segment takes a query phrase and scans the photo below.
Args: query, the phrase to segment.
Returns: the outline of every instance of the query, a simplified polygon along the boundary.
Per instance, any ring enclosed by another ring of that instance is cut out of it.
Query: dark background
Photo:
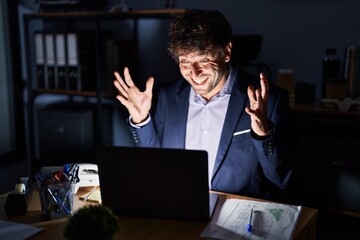
[[[178,0],[173,2],[175,8],[196,9],[217,9],[224,13],[232,25],[234,34],[258,34],[262,36],[262,43],[258,54],[252,62],[265,64],[270,73],[271,81],[275,82],[278,70],[285,68],[293,69],[296,83],[303,83],[311,89],[303,90],[302,94],[315,103],[320,103],[322,88],[322,61],[328,48],[335,48],[341,64],[341,76],[344,70],[345,49],[351,45],[360,45],[360,0],[260,0],[248,1],[230,0],[226,1],[212,0],[200,0],[194,1]],[[345,223],[348,219],[359,224],[360,210],[360,175],[359,170],[360,160],[359,151],[360,117],[359,113],[345,114],[293,110],[294,137],[298,145],[299,156],[298,169],[291,202],[321,209],[320,220],[335,215],[337,220]],[[22,1],[7,1],[7,14],[9,25],[9,32],[0,34],[8,34],[10,39],[9,49],[11,56],[11,80],[13,94],[11,100],[14,107],[14,118],[16,141],[16,151],[0,156],[0,194],[12,190],[19,177],[31,175],[34,165],[29,155],[33,150],[37,159],[41,154],[39,136],[47,134],[38,131],[36,118],[35,125],[35,139],[30,139],[28,133],[29,126],[25,109],[28,103],[27,94],[27,70],[23,21],[22,14],[36,12],[40,9],[33,1]],[[154,76],[158,85],[174,80],[178,76],[177,67],[166,54],[166,21],[146,20],[139,22],[139,66],[131,71],[138,77],[137,81],[142,84],[148,76]],[[112,114],[111,119],[106,119],[103,130],[109,134],[112,145],[131,145],[123,122],[126,114],[119,104],[111,104]],[[160,9],[165,7],[167,1],[161,0],[152,1],[146,0],[126,0],[127,6],[135,10]],[[62,96],[53,96],[44,94],[36,99],[36,109],[41,109],[50,103],[62,101]],[[355,234],[348,236],[340,236],[332,234],[333,239],[355,239]],[[334,221],[330,223],[320,222],[319,229],[324,226],[337,227]],[[75,117],[79,119],[86,117],[86,113]],[[31,145],[36,149],[29,149]],[[1,117],[6,117],[0,112]]]

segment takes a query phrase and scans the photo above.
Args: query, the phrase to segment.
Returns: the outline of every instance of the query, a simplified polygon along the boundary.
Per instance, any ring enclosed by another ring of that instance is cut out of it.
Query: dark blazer
[[[288,92],[270,83],[268,102],[268,116],[275,128],[272,136],[264,139],[258,138],[251,130],[250,116],[245,111],[245,107],[250,105],[247,93],[247,88],[250,84],[259,87],[260,80],[238,69],[237,78],[229,102],[215,163],[211,185],[212,190],[254,197],[269,199],[276,199],[274,194],[286,189],[292,172],[292,150],[289,120]],[[140,128],[129,127],[136,146],[147,147],[178,148],[184,148],[189,100],[190,86],[184,78],[160,90],[155,113],[149,124]]]

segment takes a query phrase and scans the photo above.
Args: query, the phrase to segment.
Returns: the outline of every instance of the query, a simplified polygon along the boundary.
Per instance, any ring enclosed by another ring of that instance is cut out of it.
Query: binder
[[[45,65],[44,67],[45,62],[44,55],[44,43],[43,34],[40,32],[35,32],[35,52],[36,72],[36,83],[32,86],[34,87],[41,88],[45,88],[45,75],[44,71]]]
[[[65,48],[66,50],[65,41],[65,34],[61,33],[56,33],[55,36],[55,47],[56,59],[55,63],[56,67],[55,74],[55,79],[57,84],[57,88],[60,89],[67,89],[67,82],[66,55]]]
[[[45,84],[45,88],[48,88],[53,89],[57,87],[57,85],[55,82],[55,60],[54,41],[54,37],[52,33],[45,33],[45,66],[46,64],[45,73],[45,80],[46,78]]]
[[[96,84],[95,80],[96,74],[95,67],[96,69],[95,60],[95,51],[94,53],[95,45],[95,40],[93,32],[85,31],[81,31],[83,32],[69,33],[67,35],[67,46],[68,68],[69,89],[80,91],[96,91]]]
[[[75,90],[81,90],[81,83],[79,77],[80,76],[79,71],[80,69],[78,56],[77,35],[76,33],[67,33],[66,37],[67,45],[67,54],[68,74],[68,89]]]

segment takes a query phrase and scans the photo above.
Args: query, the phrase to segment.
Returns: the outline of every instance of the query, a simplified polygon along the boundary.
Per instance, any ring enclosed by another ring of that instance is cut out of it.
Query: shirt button
[[[205,130],[202,132],[206,135],[208,132],[209,131]]]

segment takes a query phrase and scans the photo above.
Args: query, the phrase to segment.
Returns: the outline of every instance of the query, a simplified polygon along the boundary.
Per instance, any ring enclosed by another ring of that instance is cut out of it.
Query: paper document
[[[100,203],[101,205],[101,194],[100,189],[97,189],[89,193],[87,193],[79,197],[80,200],[96,203]]]
[[[236,199],[227,199],[224,203],[219,213],[214,215],[211,221],[200,236],[204,238],[223,239],[229,240],[242,239],[275,239],[280,240],[291,239],[301,211],[301,206],[297,206],[284,204]],[[248,225],[251,224],[250,232]]]
[[[17,223],[13,222],[0,220],[0,239],[4,239],[19,240],[27,239],[34,235],[43,230],[44,229],[40,228],[34,227],[30,225]]]

